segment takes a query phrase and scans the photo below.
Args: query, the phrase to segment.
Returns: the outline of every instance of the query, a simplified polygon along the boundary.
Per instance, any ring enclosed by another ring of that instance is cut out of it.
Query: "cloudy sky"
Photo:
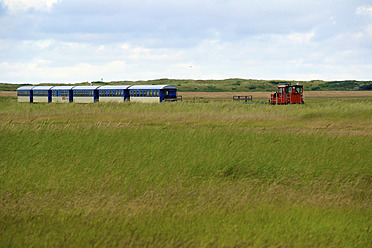
[[[86,81],[142,80],[164,78],[187,79],[223,79],[227,78],[305,80],[344,80],[348,79],[365,80],[372,80],[372,0],[182,0],[8,0],[0,0],[0,82],[17,83],[39,83],[43,82],[60,83],[72,83]]]

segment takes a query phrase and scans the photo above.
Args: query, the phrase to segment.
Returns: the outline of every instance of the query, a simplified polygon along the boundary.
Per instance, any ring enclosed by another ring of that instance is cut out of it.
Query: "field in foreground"
[[[372,153],[372,99],[333,99],[309,100],[306,105],[277,106],[226,102],[202,103],[134,104],[20,104],[12,97],[0,97],[0,247],[85,246],[176,247],[372,247]]]

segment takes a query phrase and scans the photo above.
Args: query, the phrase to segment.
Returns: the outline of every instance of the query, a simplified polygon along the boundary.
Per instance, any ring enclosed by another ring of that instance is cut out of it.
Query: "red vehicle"
[[[279,85],[278,87],[278,91],[272,94],[271,93],[271,98],[269,102],[272,104],[302,104],[304,103],[303,98],[303,86],[301,85],[292,85],[288,84],[286,85]]]

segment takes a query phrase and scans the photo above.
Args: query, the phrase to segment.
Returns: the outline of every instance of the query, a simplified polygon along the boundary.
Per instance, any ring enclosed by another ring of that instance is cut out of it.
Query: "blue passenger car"
[[[32,88],[35,86],[22,86],[24,87],[19,87],[17,90],[18,102],[33,102],[33,93]]]
[[[33,94],[33,102],[51,102],[52,98],[52,93],[51,88],[52,90],[53,86],[36,86],[32,88]]]
[[[100,86],[77,86],[72,89],[73,93],[73,102],[76,103],[91,103],[96,102],[99,100],[98,87]]]
[[[130,93],[130,101],[133,102],[142,102],[157,103],[169,100],[177,100],[177,87],[169,85],[139,85],[135,86],[131,86],[129,89]]]
[[[99,101],[102,102],[123,102],[129,99],[129,87],[131,86],[123,85],[119,85],[115,86],[111,85],[109,86],[101,86],[98,88],[99,96]]]
[[[73,102],[73,93],[72,88],[73,90],[74,86],[56,86],[52,88],[52,102],[59,103],[66,103]]]

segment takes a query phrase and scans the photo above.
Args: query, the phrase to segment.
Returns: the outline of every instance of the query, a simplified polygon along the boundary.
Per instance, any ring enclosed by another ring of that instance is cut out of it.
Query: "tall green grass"
[[[370,104],[361,102],[338,102],[330,101],[298,106],[251,105],[228,103],[194,104],[96,104],[87,105],[69,104],[21,104],[3,100],[0,107],[0,246],[9,247],[41,246],[56,247],[61,246],[196,247],[367,247],[371,246],[372,169]]]

